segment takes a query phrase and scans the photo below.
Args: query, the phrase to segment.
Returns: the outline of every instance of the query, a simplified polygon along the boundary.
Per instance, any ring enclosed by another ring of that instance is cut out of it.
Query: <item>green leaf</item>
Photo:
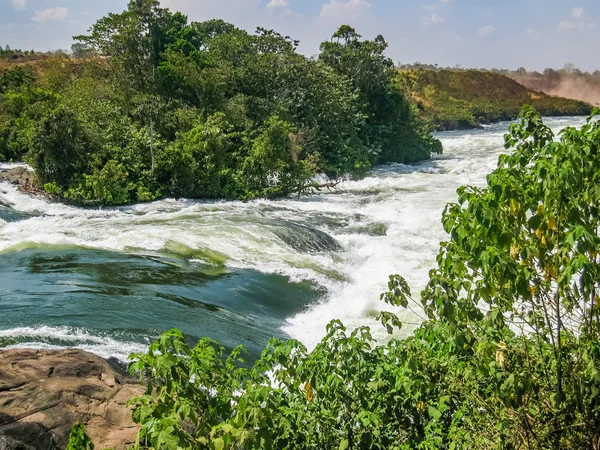
[[[436,408],[432,406],[429,406],[428,409],[429,416],[435,420],[439,420],[442,415],[442,413]]]
[[[212,441],[212,442],[214,449],[215,450],[223,450],[225,446],[224,440],[221,438],[217,438]]]

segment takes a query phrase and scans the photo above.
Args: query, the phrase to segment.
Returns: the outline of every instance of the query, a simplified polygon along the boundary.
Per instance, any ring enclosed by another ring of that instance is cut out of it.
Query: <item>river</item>
[[[396,164],[376,168],[363,180],[344,182],[334,190],[300,198],[243,203],[166,200],[123,208],[81,209],[29,197],[8,184],[0,184],[0,347],[81,348],[106,357],[125,359],[132,352],[143,351],[160,332],[176,326],[192,341],[207,335],[228,347],[243,344],[256,356],[271,336],[297,338],[311,348],[323,337],[327,322],[339,318],[350,328],[368,324],[378,339],[385,339],[386,332],[374,319],[385,306],[379,299],[390,274],[402,274],[408,281],[416,297],[425,285],[444,235],[440,220],[446,203],[456,200],[456,189],[463,184],[484,185],[486,174],[495,168],[498,156],[504,152],[503,137],[509,123],[500,123],[481,130],[439,133],[445,153],[428,162],[411,166]],[[546,121],[555,131],[570,125],[583,125],[585,118],[555,118]],[[396,311],[407,324],[401,333],[406,334],[420,322],[419,317],[412,312]]]

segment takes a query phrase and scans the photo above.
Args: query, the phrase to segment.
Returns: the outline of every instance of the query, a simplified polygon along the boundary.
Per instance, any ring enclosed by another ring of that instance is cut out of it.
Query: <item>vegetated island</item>
[[[44,58],[34,54],[19,56],[15,67],[0,72],[0,160],[25,161],[31,165],[45,191],[80,205],[118,205],[167,197],[230,199],[272,198],[323,188],[313,177],[324,172],[333,181],[362,175],[373,165],[394,162],[409,163],[424,160],[443,149],[396,83],[396,70],[392,61],[384,55],[387,45],[382,36],[366,41],[350,26],[342,26],[330,40],[322,43],[318,57],[310,58],[297,53],[297,41],[262,27],[252,34],[220,20],[189,23],[186,16],[160,7],[159,2],[131,2],[125,12],[106,16],[95,23],[86,35],[77,37],[76,58]],[[29,57],[33,64],[18,64]]]
[[[524,86],[516,81],[507,74],[484,70],[477,70],[422,68],[418,66],[402,66],[399,70],[398,81],[420,112],[420,116],[433,128],[439,130],[447,130],[468,129],[495,122],[515,119],[524,104],[532,105],[544,116],[577,116],[590,114],[593,108],[590,104],[583,101],[554,96]]]

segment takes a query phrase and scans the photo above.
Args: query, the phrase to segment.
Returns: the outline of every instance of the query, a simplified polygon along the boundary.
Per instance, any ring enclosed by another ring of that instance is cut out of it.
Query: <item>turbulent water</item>
[[[271,336],[294,337],[311,347],[320,340],[329,321],[340,318],[349,328],[369,324],[377,337],[384,338],[385,332],[374,319],[383,307],[378,295],[386,289],[389,274],[403,274],[417,295],[424,286],[444,235],[440,220],[445,204],[456,199],[456,189],[463,184],[482,185],[503,150],[503,136],[508,124],[503,122],[479,131],[440,133],[445,154],[419,166],[393,165],[376,168],[363,180],[342,183],[337,189],[304,198],[253,202],[208,202],[168,200],[118,209],[80,209],[25,196],[8,184],[0,184],[0,347],[79,347],[102,355],[125,359],[131,351],[143,351],[160,332],[173,327],[180,328],[191,340],[208,336],[229,347],[243,343],[255,356]],[[584,118],[562,118],[546,120],[554,129],[583,124]],[[418,324],[420,319],[413,313],[399,312],[408,324]]]

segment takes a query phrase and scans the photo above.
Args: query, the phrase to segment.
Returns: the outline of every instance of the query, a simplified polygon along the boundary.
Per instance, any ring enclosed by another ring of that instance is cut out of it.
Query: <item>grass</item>
[[[552,96],[529,89],[503,74],[476,70],[435,70],[399,70],[397,80],[403,87],[424,118],[437,130],[466,129],[503,120],[515,119],[523,105],[528,104],[533,105],[543,116],[570,116],[587,115],[593,110],[591,105],[581,101]]]

